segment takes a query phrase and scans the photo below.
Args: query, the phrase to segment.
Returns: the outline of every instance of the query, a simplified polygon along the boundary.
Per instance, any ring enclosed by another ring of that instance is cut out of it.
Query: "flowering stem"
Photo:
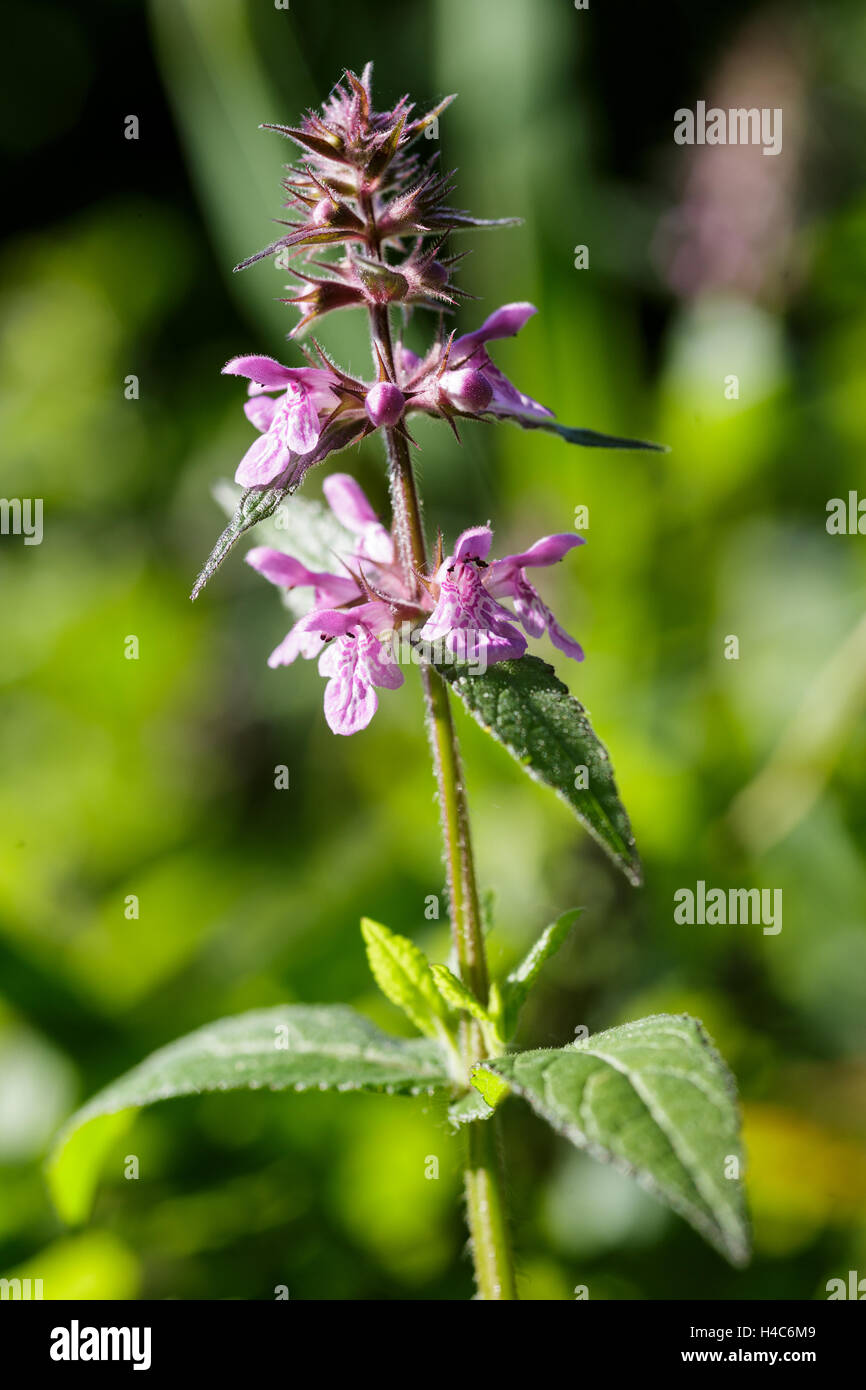
[[[439,673],[422,662],[420,669],[425,701],[425,713],[439,799],[454,949],[462,980],[484,1005],[488,1001],[489,981],[463,768],[447,684]],[[498,1140],[498,1116],[466,1125],[465,1195],[478,1294],[484,1301],[517,1299],[503,1189],[503,1175]],[[406,437],[394,429],[385,429],[394,530],[405,579],[412,592],[419,592],[419,575],[427,573],[428,565],[420,502]],[[393,377],[394,355],[387,308],[383,306],[370,311],[373,344]],[[471,1066],[486,1055],[479,1025],[468,1019],[461,1028],[461,1054],[467,1082]]]
[[[426,718],[439,797],[454,945],[461,977],[482,1004],[487,1004],[489,984],[467,802],[461,757],[451,707],[450,696],[443,678],[428,666],[422,665],[421,669],[425,698]]]

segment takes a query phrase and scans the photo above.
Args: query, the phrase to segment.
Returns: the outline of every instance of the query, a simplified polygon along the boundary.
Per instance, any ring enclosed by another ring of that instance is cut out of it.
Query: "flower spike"
[[[335,555],[339,570],[314,573],[292,556],[268,547],[256,547],[246,561],[270,582],[285,590],[308,589],[313,593],[309,610],[299,619],[268,659],[272,668],[291,664],[299,657],[320,659],[319,672],[329,677],[325,700],[326,719],[334,732],[348,735],[367,727],[378,705],[375,689],[402,685],[397,637],[406,623],[418,642],[436,644],[441,661],[470,660],[481,667],[521,656],[527,649],[526,635],[537,638],[546,632],[556,647],[580,661],[582,648],[562,629],[525,574],[528,567],[550,567],[583,541],[570,534],[542,538],[526,551],[488,562],[493,533],[487,525],[472,528],[459,535],[453,553],[443,558],[443,540],[439,532],[434,569],[431,574],[413,573],[421,588],[414,593],[398,563],[395,537],[382,525],[358,483],[348,474],[334,474],[324,481],[325,498],[335,518],[353,538],[352,547]],[[500,600],[511,599],[515,611],[506,608]]]

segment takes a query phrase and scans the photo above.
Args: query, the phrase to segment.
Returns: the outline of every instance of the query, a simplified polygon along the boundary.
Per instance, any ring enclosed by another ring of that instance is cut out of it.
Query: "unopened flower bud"
[[[481,371],[473,368],[465,368],[446,372],[439,381],[440,389],[449,401],[456,409],[472,414],[480,413],[487,409],[492,399],[493,393],[491,385]]]
[[[443,286],[449,281],[449,269],[439,261],[433,261],[424,268],[424,278],[429,284],[437,286]]]
[[[390,382],[380,382],[373,386],[366,395],[365,410],[373,426],[391,428],[401,419],[405,405],[405,398],[401,390]]]
[[[370,299],[378,305],[402,300],[406,297],[409,287],[406,277],[397,270],[389,265],[374,262],[359,256],[354,263],[354,272],[365,288]]]
[[[333,222],[337,215],[339,210],[337,206],[332,199],[326,196],[321,199],[314,207],[312,211],[311,218],[312,222],[318,226],[326,226]]]

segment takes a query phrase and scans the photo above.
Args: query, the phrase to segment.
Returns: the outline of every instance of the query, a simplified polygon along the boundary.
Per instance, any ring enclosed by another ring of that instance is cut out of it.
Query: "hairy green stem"
[[[499,1120],[495,1116],[466,1125],[465,1134],[467,1152],[465,1172],[465,1189],[468,1221],[479,1297],[485,1301],[514,1300],[518,1298],[511,1254],[508,1221],[503,1192],[501,1156],[499,1150]]]
[[[461,978],[483,1004],[488,1003],[489,981],[466,792],[460,752],[447,684],[439,673],[422,662],[420,669],[425,701],[425,713],[439,800],[453,941]],[[503,1189],[503,1174],[498,1138],[498,1116],[466,1125],[465,1190],[467,1214],[479,1298],[490,1301],[517,1299]],[[397,429],[386,429],[385,436],[395,536],[405,579],[415,596],[421,591],[420,576],[427,574],[428,564],[420,502],[407,441]],[[387,307],[371,309],[371,326],[377,354],[394,377],[394,356]],[[470,1019],[461,1027],[461,1055],[467,1080],[471,1066],[486,1055],[479,1025]]]
[[[487,1005],[489,984],[466,793],[461,759],[448,690],[443,678],[428,666],[422,664],[421,671],[425,700],[426,718],[440,805],[450,908],[455,950],[461,977],[482,1004]]]

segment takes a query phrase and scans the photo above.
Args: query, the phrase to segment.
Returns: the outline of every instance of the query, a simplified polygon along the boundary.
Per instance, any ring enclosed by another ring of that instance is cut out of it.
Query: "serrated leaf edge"
[[[535,1094],[511,1077],[500,1077],[513,1093],[524,1099],[557,1132],[598,1161],[606,1163],[633,1179],[648,1192],[687,1220],[721,1253],[736,1267],[744,1267],[750,1256],[747,1218],[743,1216],[744,1235],[735,1219],[708,1218],[705,1213],[686,1200],[665,1190],[647,1170],[639,1168],[600,1145],[576,1125],[567,1124],[540,1102]],[[528,1056],[532,1051],[553,1052],[582,1051],[594,1056],[624,1075],[664,1136],[706,1202],[707,1196],[695,1174],[702,1172],[685,1164],[667,1129],[657,1118],[653,1108],[635,1084],[631,1075],[605,1054],[590,1046],[591,1038],[560,1049],[533,1049],[507,1055]],[[680,1018],[694,1025],[697,1038],[719,1066],[722,1080],[732,1099],[738,1101],[737,1090],[729,1069],[710,1039],[701,1021],[688,1015],[651,1015],[634,1023],[617,1026],[626,1029],[653,1021]],[[487,1059],[480,1067],[499,1075],[496,1069],[498,1059]],[[686,1074],[692,1085],[696,1083]]]
[[[435,666],[456,693],[472,718],[487,733],[525,770],[532,780],[552,791],[580,822],[586,831],[634,887],[640,887],[643,882],[642,869],[636,847],[623,841],[624,850],[618,853],[604,838],[561,789],[540,774],[533,763],[518,757],[495,729],[486,722],[464,696],[460,685],[470,678],[464,675],[447,676],[447,668]],[[589,722],[590,717],[585,707],[559,678],[550,664],[530,653],[519,659],[535,661],[551,674],[559,687],[559,692],[575,704]],[[610,757],[607,749],[592,727],[593,734],[609,763]],[[603,813],[616,838],[621,841],[621,835]],[[618,790],[610,762],[612,780],[618,797]],[[623,805],[623,812],[629,820]]]

